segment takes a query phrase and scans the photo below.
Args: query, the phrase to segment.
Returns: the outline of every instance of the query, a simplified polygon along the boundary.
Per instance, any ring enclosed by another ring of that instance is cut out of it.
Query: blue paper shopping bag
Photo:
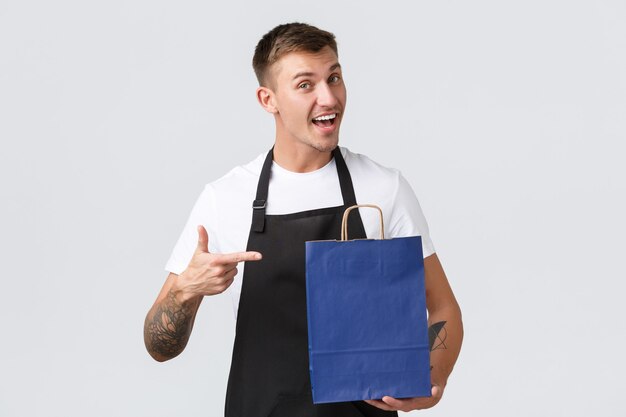
[[[385,239],[382,212],[377,206],[361,205],[350,207],[345,211],[342,224],[342,240],[306,242],[306,280],[309,356],[313,403],[320,403],[378,399],[386,395],[401,398],[431,395],[429,350],[421,236]],[[373,207],[379,209],[381,220],[381,239],[347,240],[347,218],[351,210],[358,207]]]

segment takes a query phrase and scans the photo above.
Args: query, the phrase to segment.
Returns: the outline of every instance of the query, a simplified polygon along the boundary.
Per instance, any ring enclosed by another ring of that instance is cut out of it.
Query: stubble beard
[[[335,136],[331,139],[329,138],[323,138],[320,140],[316,138],[312,138],[307,141],[308,145],[320,152],[331,152],[338,147],[339,137],[339,130],[337,129]],[[330,143],[329,140],[330,139]]]
[[[338,140],[337,140],[333,142],[335,143],[330,144],[314,143],[310,144],[310,146],[320,152],[332,152],[338,145]]]

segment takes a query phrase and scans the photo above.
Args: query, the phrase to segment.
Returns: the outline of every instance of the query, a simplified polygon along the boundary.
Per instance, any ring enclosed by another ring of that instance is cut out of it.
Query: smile
[[[317,117],[312,119],[313,124],[314,124],[321,127],[329,127],[333,125],[337,116],[337,113],[332,113],[334,114],[330,114]]]

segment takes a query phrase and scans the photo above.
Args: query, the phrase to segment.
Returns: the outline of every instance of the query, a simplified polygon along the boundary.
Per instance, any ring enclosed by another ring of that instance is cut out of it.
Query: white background
[[[256,104],[251,60],[256,41],[276,24],[298,20],[335,32],[349,97],[340,143],[383,164],[401,169],[416,191],[430,225],[433,240],[463,310],[467,338],[442,402],[433,410],[412,415],[451,416],[624,416],[625,329],[624,274],[626,91],[626,4],[622,1],[519,1],[320,2],[278,1],[215,3],[204,1],[0,1],[0,254],[3,266],[0,302],[0,416],[221,416],[235,320],[226,296],[204,300],[188,349],[175,360],[162,364],[152,361],[142,344],[143,319],[165,278],[164,264],[203,185],[271,147],[274,121]]]

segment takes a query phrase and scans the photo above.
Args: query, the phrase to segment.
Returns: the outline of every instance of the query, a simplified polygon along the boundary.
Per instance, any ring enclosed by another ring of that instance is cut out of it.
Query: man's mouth
[[[337,116],[337,113],[332,113],[334,114],[330,114],[317,117],[313,119],[312,118],[313,125],[314,124],[321,127],[329,127],[333,125]]]

